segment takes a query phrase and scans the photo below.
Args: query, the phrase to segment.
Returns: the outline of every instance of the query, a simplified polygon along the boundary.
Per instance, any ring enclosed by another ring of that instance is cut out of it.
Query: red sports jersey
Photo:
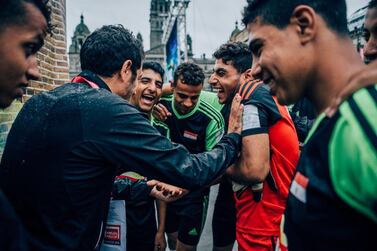
[[[280,222],[284,211],[290,185],[299,156],[299,145],[297,136],[294,125],[291,119],[287,108],[278,104],[276,98],[271,96],[269,92],[268,87],[262,84],[247,83],[240,88],[240,93],[243,99],[244,108],[242,137],[263,133],[268,133],[270,142],[270,182],[265,181],[263,185],[262,200],[258,202],[254,201],[251,187],[244,191],[239,198],[235,198],[236,202],[237,216],[237,232],[260,236],[278,236],[280,231]]]

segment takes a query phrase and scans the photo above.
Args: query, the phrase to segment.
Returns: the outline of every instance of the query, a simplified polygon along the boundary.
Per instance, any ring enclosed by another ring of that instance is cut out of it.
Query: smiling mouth
[[[144,103],[151,104],[153,104],[156,98],[154,95],[148,94],[144,94],[140,97],[143,99]]]
[[[220,87],[218,88],[213,88],[213,92],[214,91],[218,93],[224,93],[224,89]]]

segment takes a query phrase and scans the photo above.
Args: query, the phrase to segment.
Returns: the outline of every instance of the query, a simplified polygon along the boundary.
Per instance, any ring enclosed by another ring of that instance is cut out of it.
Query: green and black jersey
[[[220,112],[207,102],[200,98],[198,103],[192,111],[187,114],[181,115],[174,107],[174,100],[171,96],[162,98],[160,102],[171,112],[172,116],[169,116],[164,123],[159,122],[159,126],[163,127],[163,123],[167,125],[167,135],[169,135],[172,142],[178,143],[183,145],[192,153],[198,153],[211,150],[223,136],[224,128],[224,121]]]
[[[169,116],[163,123],[159,122],[158,129],[161,133],[167,130],[166,134],[170,136],[171,141],[185,146],[193,154],[199,153],[211,150],[216,145],[223,135],[224,131],[224,121],[220,112],[207,102],[200,98],[197,104],[193,110],[187,114],[181,115],[174,107],[174,98],[171,96],[161,98],[161,103],[171,112],[172,116]],[[183,198],[173,203],[176,204],[182,204],[194,202],[200,202],[203,198],[202,196],[209,194],[209,189],[191,192]],[[168,128],[163,128],[165,124]]]
[[[205,101],[214,107],[216,110],[221,111],[221,110],[223,107],[223,105],[219,103],[219,100],[216,93],[207,91],[201,91],[200,98],[200,99]]]
[[[156,119],[155,120],[153,116],[151,118],[151,122],[152,126],[156,128],[160,133],[163,136],[168,137],[166,138],[170,139],[170,132],[169,128],[165,123],[160,121]]]
[[[339,111],[331,118],[322,115],[318,118],[309,134],[300,159],[294,179],[291,185],[285,216],[283,242],[288,239],[288,247],[289,251],[302,250],[370,250],[370,247],[376,247],[377,225],[377,85],[359,90],[340,106]]]

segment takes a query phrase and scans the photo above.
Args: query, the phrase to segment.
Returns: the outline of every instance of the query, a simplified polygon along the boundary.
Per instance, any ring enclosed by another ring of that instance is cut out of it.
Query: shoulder
[[[339,109],[340,117],[338,120],[337,125],[338,128],[342,126],[348,128],[350,135],[344,135],[347,137],[351,136],[355,137],[357,134],[360,139],[365,138],[366,142],[363,142],[364,145],[369,145],[377,151],[377,85],[367,87],[359,90],[348,98],[345,102],[343,102]]]
[[[270,90],[268,86],[264,84],[260,84],[254,88],[251,93],[247,93],[244,97],[244,101],[242,101],[246,104],[250,104],[263,105],[271,107],[276,107],[276,104],[271,94],[270,95]],[[252,89],[252,86],[248,88]]]
[[[198,105],[198,111],[204,115],[205,116],[214,121],[220,125],[222,125],[224,124],[224,120],[222,114],[213,106],[207,102],[201,99]]]
[[[91,88],[83,84],[69,83],[55,89],[44,94],[46,96],[50,96],[48,99],[56,100],[54,107],[54,110],[80,110],[84,119],[86,115],[92,119],[96,117],[104,119],[107,117],[113,117],[118,115],[116,114],[126,114],[139,113],[135,107],[119,96],[101,88],[97,89]]]
[[[204,101],[205,101],[213,106],[213,107],[219,111],[222,109],[223,105],[219,103],[218,99],[217,94],[212,92],[206,91],[202,91],[200,97],[201,100]]]
[[[160,103],[170,110],[170,111],[172,110],[172,106],[173,96],[174,95],[170,94],[169,95],[161,97],[159,103]]]
[[[339,108],[339,112],[335,114],[333,118],[335,123],[328,146],[330,175],[335,189],[340,197],[350,205],[371,218],[377,222],[377,216],[374,209],[377,198],[375,192],[377,188],[377,171],[376,167],[377,159],[377,98],[376,85],[359,90],[346,100]]]
[[[281,113],[280,113],[278,104],[270,93],[270,90],[268,86],[264,84],[260,84],[254,87],[248,87],[251,91],[245,95],[244,96],[244,100],[242,101],[245,107],[244,110],[244,114],[248,114],[248,110],[253,112],[257,110],[257,111],[263,113],[270,122],[272,124],[282,117]]]

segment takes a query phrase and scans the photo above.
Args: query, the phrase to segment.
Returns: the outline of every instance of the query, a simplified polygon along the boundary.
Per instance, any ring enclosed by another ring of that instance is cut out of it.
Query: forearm
[[[144,201],[148,200],[150,198],[149,193],[150,195],[151,188],[147,186],[147,182],[145,180],[141,180],[133,181],[128,178],[121,178],[115,180],[113,188],[112,196],[114,199],[121,200],[131,201],[135,202]]]
[[[167,203],[159,200],[156,200],[157,209],[158,213],[158,228],[157,232],[161,232],[162,234],[165,230],[165,226],[166,216]]]
[[[245,175],[245,172],[247,171],[242,171],[240,165],[241,164],[237,162],[237,163],[231,166],[227,169],[226,174],[231,180],[237,183],[244,185],[253,185],[261,182],[260,181],[260,180],[251,179]]]

